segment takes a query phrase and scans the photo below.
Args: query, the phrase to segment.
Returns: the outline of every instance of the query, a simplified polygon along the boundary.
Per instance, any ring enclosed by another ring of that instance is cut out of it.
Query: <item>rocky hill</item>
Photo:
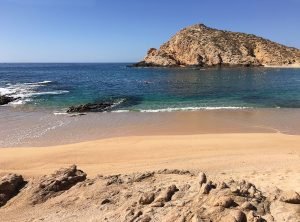
[[[209,66],[287,66],[300,66],[300,50],[296,48],[288,47],[271,41],[254,35],[236,32],[224,31],[210,28],[202,24],[198,24],[185,28],[180,31],[167,42],[162,45],[159,49],[151,48],[144,60],[136,64],[136,66],[165,66],[169,67],[174,66],[198,66],[202,67]]]
[[[98,176],[94,178],[87,178],[87,174],[73,166],[59,170],[51,175],[33,179],[23,179],[22,175],[9,174],[0,178],[0,209],[1,221],[5,222],[22,221],[70,221],[74,222],[78,221],[151,222],[169,221],[174,222],[198,222],[202,221],[219,222],[266,222],[286,221],[295,222],[300,221],[300,195],[294,191],[285,192],[275,188],[264,192],[253,184],[244,180],[237,181],[230,178],[226,180],[209,177],[202,172],[181,170],[160,170],[152,172],[135,173],[127,175]]]

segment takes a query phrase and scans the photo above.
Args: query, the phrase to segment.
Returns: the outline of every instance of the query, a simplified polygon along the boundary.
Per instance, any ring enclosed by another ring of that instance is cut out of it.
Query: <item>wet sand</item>
[[[90,175],[121,173],[169,168],[192,169],[203,170],[219,177],[223,175],[239,178],[248,178],[265,185],[272,184],[284,188],[299,189],[300,179],[300,113],[298,109],[253,109],[249,110],[214,110],[191,112],[154,113],[100,113],[74,117],[32,112],[16,114],[11,112],[0,118],[0,132],[2,144],[0,150],[0,174],[12,172],[19,173],[27,177],[35,177],[50,173],[58,168],[72,164],[76,164]],[[9,142],[19,136],[18,142],[9,146]],[[57,127],[50,124],[63,123]],[[42,131],[48,127],[49,131]]]
[[[280,132],[284,134],[295,135],[299,135],[300,131],[300,109],[256,109],[234,110],[206,110],[190,112],[134,113],[135,112],[123,113],[89,113],[88,115],[71,117],[67,115],[54,115],[53,112],[29,111],[2,109],[0,119],[0,147],[39,147],[78,143],[93,140],[97,140],[106,138],[136,136],[163,135],[186,135],[209,134],[238,133],[273,133]]]
[[[245,180],[255,184],[264,194],[273,194],[277,192],[277,188],[284,191],[293,190],[300,193],[300,153],[299,114],[298,110],[245,110],[233,111],[219,110],[194,112],[162,113],[104,113],[100,115],[94,114],[77,117],[62,116],[56,117],[51,116],[52,121],[62,121],[69,120],[68,124],[64,124],[37,137],[32,137],[32,133],[18,145],[23,147],[9,147],[0,149],[0,177],[8,173],[16,173],[22,175],[29,185],[22,190],[20,194],[13,198],[1,210],[7,221],[19,221],[20,217],[30,221],[37,218],[45,219],[51,221],[64,217],[70,221],[86,219],[84,214],[76,216],[74,212],[87,212],[79,210],[83,206],[90,210],[92,206],[101,206],[96,195],[108,193],[107,188],[116,188],[123,190],[122,186],[105,186],[106,191],[99,190],[99,183],[103,180],[98,175],[128,174],[138,172],[155,171],[165,169],[180,169],[195,172],[203,171],[209,175],[209,180],[218,181]],[[27,201],[30,196],[30,187],[35,181],[38,187],[42,175],[49,175],[62,167],[67,167],[75,163],[80,169],[87,173],[88,178],[94,185],[76,185],[69,190],[39,205],[32,207]],[[271,215],[281,218],[297,218],[289,221],[297,221],[299,209],[294,206],[288,211],[280,205],[277,211]],[[36,114],[29,113],[26,120],[42,131],[44,126],[52,126],[40,124],[50,120],[43,113],[38,119]],[[191,182],[191,176],[180,181],[176,175],[167,175],[164,179],[153,180],[165,184],[168,179],[168,184]],[[8,123],[20,125],[14,129],[21,129],[23,118],[12,116],[18,120]],[[148,189],[145,183],[138,182],[140,189],[134,193],[139,195],[140,190]],[[8,139],[3,134],[9,135],[1,124],[2,141]],[[96,211],[91,210],[88,214],[92,218],[100,212],[98,207]],[[6,123],[4,117],[0,121]]]

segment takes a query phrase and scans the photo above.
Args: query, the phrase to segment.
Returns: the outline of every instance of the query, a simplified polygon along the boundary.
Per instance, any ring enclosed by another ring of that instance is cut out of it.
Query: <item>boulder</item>
[[[140,204],[145,205],[151,204],[154,200],[155,198],[155,194],[153,193],[145,193],[140,197],[139,202]]]
[[[247,222],[247,218],[244,212],[243,212],[239,210],[232,210],[230,213],[230,215],[234,218],[236,222]]]
[[[25,182],[22,176],[21,175],[13,174],[8,174],[1,178],[0,179],[0,207],[6,204],[8,200],[9,200],[16,195],[17,195],[20,190],[25,184]]]
[[[209,194],[209,193],[211,190],[216,188],[216,186],[211,182],[213,181],[208,181],[207,183],[203,184],[203,185],[200,190],[200,193],[205,194]]]
[[[46,177],[42,178],[37,187],[34,188],[33,194],[31,198],[33,204],[43,203],[44,202],[50,198],[52,198],[59,195],[63,192],[69,189],[78,183],[83,181],[86,179],[86,175],[87,174],[82,171],[77,169],[78,168],[74,165],[71,166],[67,168],[63,168],[57,171],[53,174],[49,176],[44,176]]]
[[[111,110],[113,108],[114,104],[113,102],[102,102],[100,103],[89,103],[84,105],[74,106],[69,107],[69,110],[68,108],[67,113],[75,113],[92,112],[103,112]]]
[[[252,210],[256,211],[257,209],[254,205],[249,202],[244,202],[241,206],[242,209],[245,210]]]
[[[0,105],[5,105],[18,99],[18,98],[11,97],[3,95],[0,95]]]
[[[167,190],[163,191],[156,200],[155,202],[160,202],[162,203],[167,202],[171,200],[173,195],[178,191],[179,191],[177,187],[174,185],[172,185],[168,187]]]
[[[205,174],[206,173],[200,172],[198,176],[199,180],[200,188],[202,185],[203,184],[207,182],[207,178]]]
[[[224,197],[220,197],[215,201],[214,206],[218,206],[226,208],[229,208],[237,205],[235,203],[234,201],[231,197],[225,196]]]
[[[292,204],[300,204],[300,196],[297,192],[293,191],[285,191],[287,192],[282,192],[280,196],[280,201]]]

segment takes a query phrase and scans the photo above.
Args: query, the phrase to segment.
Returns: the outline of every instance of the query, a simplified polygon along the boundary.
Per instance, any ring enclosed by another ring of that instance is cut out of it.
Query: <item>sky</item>
[[[149,48],[153,47],[157,48],[166,41],[178,31],[187,26],[199,23],[215,28],[249,33],[258,35],[289,46],[300,48],[300,0],[8,0],[0,0],[0,62],[133,62],[142,60]]]

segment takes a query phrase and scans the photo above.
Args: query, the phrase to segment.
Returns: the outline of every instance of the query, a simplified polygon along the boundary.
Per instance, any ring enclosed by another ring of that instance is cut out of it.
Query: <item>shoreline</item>
[[[127,209],[141,210],[143,215],[137,217],[144,218],[150,213],[161,218],[168,217],[164,212],[179,212],[185,209],[188,213],[192,208],[199,209],[199,197],[214,199],[228,198],[223,192],[230,193],[230,197],[240,205],[225,209],[225,213],[238,211],[248,218],[252,218],[257,212],[269,221],[297,221],[299,217],[299,205],[290,203],[290,194],[298,198],[300,191],[300,135],[283,134],[284,130],[299,130],[300,111],[296,110],[219,111],[129,114],[111,113],[78,117],[67,117],[74,122],[48,132],[45,137],[40,137],[43,146],[9,147],[0,149],[0,178],[4,178],[14,173],[24,179],[24,187],[0,209],[0,213],[4,215],[4,221],[30,221],[34,220],[53,221],[77,221],[99,219],[113,221],[129,217],[135,218],[136,214],[130,214]],[[234,187],[250,183],[260,196],[247,196],[234,194]],[[169,202],[156,206],[156,200],[174,185],[178,190]],[[154,203],[150,205],[141,205],[141,195],[147,195],[149,191],[154,192]],[[48,142],[47,138],[54,141],[69,135],[73,140],[65,145],[55,145]],[[199,172],[204,172],[208,177],[207,183],[199,186]],[[76,138],[91,133],[95,134],[84,142],[72,142]],[[249,201],[259,210],[249,212],[242,207]],[[207,194],[202,190],[212,182],[218,187]],[[260,206],[267,204],[267,211],[262,211]],[[66,183],[70,183],[71,188],[64,189]],[[230,185],[225,190],[218,185]],[[211,201],[203,201],[205,208]],[[35,114],[27,120],[37,119]],[[213,204],[211,209],[220,209]],[[69,171],[77,167],[77,171],[73,172]],[[100,138],[106,135],[111,138]]]
[[[163,135],[168,136],[194,135],[240,133],[276,133],[278,132],[289,135],[300,135],[300,109],[255,109],[233,110],[209,110],[170,112],[148,113],[136,113],[132,112],[124,113],[89,113],[88,115],[71,117],[66,115],[54,115],[50,112],[24,112],[22,111],[12,112],[8,109],[5,113],[3,110],[0,120],[0,149],[14,147],[43,147],[72,144],[89,141],[111,138],[138,136],[159,136]]]

